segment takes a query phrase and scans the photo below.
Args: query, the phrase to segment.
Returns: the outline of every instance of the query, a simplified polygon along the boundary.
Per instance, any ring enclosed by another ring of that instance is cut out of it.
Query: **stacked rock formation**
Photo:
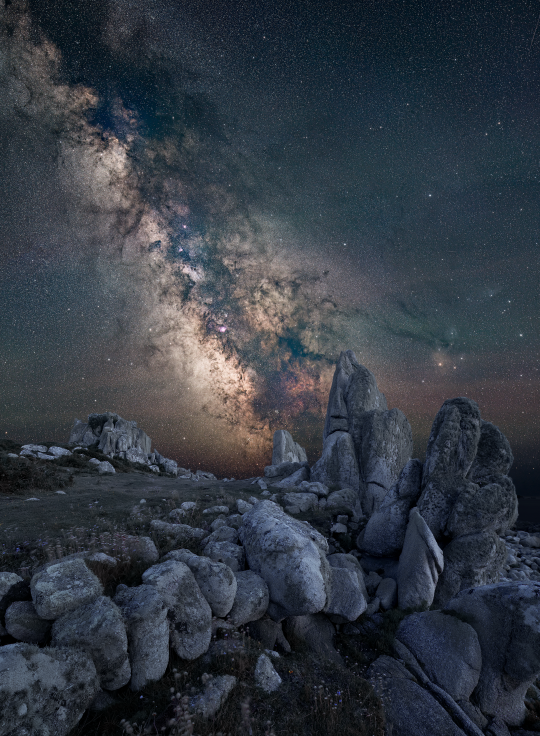
[[[72,446],[89,447],[95,447],[108,457],[118,457],[133,462],[147,465],[157,472],[162,471],[176,476],[178,472],[177,462],[161,456],[156,449],[151,453],[151,439],[142,429],[138,428],[136,422],[125,420],[115,413],[106,412],[102,414],[93,413],[89,415],[86,423],[76,418],[67,443]]]

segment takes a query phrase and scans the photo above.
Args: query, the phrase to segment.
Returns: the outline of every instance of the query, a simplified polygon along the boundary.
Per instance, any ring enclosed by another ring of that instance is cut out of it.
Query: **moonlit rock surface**
[[[274,432],[273,441],[272,465],[278,465],[285,462],[307,462],[307,457],[305,449],[295,442],[289,432],[285,430],[278,430]]]
[[[296,616],[321,611],[326,604],[327,594],[326,588],[330,573],[326,555],[328,551],[328,544],[325,538],[310,526],[291,518],[276,504],[270,501],[263,501],[243,516],[243,523],[239,531],[241,541],[244,547],[249,568],[261,576],[267,583],[270,594],[270,600],[281,608],[285,616]]]
[[[444,561],[443,554],[429,528],[416,507],[410,510],[403,548],[399,561],[398,574],[398,602],[399,608],[415,607],[425,604],[429,607],[432,603],[438,579],[444,567]]]

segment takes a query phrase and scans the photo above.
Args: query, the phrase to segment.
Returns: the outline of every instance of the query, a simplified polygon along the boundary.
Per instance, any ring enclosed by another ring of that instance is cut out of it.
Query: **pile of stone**
[[[204,518],[214,519],[207,531],[187,524],[194,502],[185,503],[169,513],[169,521],[153,520],[150,527],[160,547],[172,549],[161,557],[150,538],[134,538],[133,550],[148,566],[138,587],[119,586],[113,599],[107,597],[91,568],[98,554],[101,564],[117,564],[105,553],[81,553],[42,566],[27,584],[14,573],[0,573],[0,622],[19,643],[0,646],[0,672],[16,673],[16,677],[0,677],[0,700],[8,705],[0,723],[0,733],[31,733],[37,718],[52,734],[66,735],[102,691],[114,691],[127,684],[135,691],[164,675],[171,648],[186,661],[202,657],[210,664],[220,642],[212,642],[213,630],[243,625],[270,650],[290,650],[289,641],[300,639],[320,655],[341,662],[332,640],[337,627],[351,636],[376,635],[384,620],[380,609],[417,609],[402,620],[395,637],[393,656],[379,656],[366,673],[382,702],[391,736],[509,736],[509,729],[522,725],[531,699],[540,700],[540,601],[540,538],[511,531],[517,519],[517,495],[508,474],[513,459],[508,441],[496,426],[481,419],[477,404],[466,397],[445,401],[434,421],[424,463],[412,458],[409,423],[397,409],[389,410],[372,374],[348,351],[340,356],[328,404],[322,458],[310,468],[304,451],[284,429],[275,433],[272,464],[265,469],[265,480],[255,478],[258,496],[237,500],[233,514],[227,505],[203,509]],[[211,717],[236,685],[236,679],[212,678],[193,702],[197,712]],[[261,658],[253,675],[262,688],[284,687],[269,657]],[[331,518],[331,534],[329,540],[297,514],[310,510]],[[353,541],[348,553],[339,544],[346,538]],[[185,549],[197,542],[200,554]]]
[[[125,420],[115,413],[111,412],[106,412],[101,414],[95,413],[89,415],[86,423],[76,418],[67,443],[71,446],[93,447],[110,457],[117,457],[135,463],[147,465],[152,471],[157,473],[161,471],[170,475],[177,476],[179,471],[176,461],[163,457],[157,450],[151,451],[151,439],[142,429],[138,428],[136,422]]]

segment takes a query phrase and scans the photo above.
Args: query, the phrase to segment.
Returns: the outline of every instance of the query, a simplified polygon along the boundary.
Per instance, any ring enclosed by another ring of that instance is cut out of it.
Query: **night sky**
[[[509,438],[515,457],[513,474],[519,494],[540,492],[539,348],[540,136],[540,8],[537,2],[380,0],[264,2],[260,0],[2,0],[0,72],[0,426],[4,439],[66,442],[74,419],[108,410],[137,421],[160,452],[184,465],[238,478],[259,475],[270,461],[273,430],[284,427],[307,449],[311,463],[320,456],[327,399],[336,359],[349,348],[375,375],[390,407],[400,407],[412,424],[415,456],[423,459],[431,423],[444,400],[463,395],[478,401],[483,418],[496,423]]]

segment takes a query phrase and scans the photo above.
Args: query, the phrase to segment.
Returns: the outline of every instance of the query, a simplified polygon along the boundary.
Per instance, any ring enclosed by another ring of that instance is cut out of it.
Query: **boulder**
[[[271,693],[278,689],[282,682],[281,678],[274,668],[270,659],[266,654],[261,654],[257,661],[254,673],[255,684],[267,693]]]
[[[295,486],[305,481],[309,480],[310,474],[309,467],[302,467],[290,475],[287,476],[278,482],[273,484],[282,488],[286,488]]]
[[[244,547],[249,568],[261,576],[267,582],[271,601],[279,606],[282,618],[318,612],[324,608],[327,596],[326,589],[330,573],[330,567],[326,559],[328,544],[325,538],[308,524],[304,524],[290,517],[276,504],[271,501],[262,501],[243,517],[243,523],[239,531],[241,541]]]
[[[39,648],[35,644],[17,643],[0,647],[0,734],[7,736],[67,736],[80,720],[99,690],[99,682],[93,660],[84,652],[71,649]]]
[[[286,462],[306,462],[307,458],[306,451],[297,443],[293,439],[290,433],[285,430],[278,430],[274,432],[273,441],[272,465],[279,465]]]
[[[406,667],[395,659],[386,655],[381,655],[367,669],[367,678],[372,685],[377,696],[381,699],[384,709],[387,733],[396,736],[444,736],[465,736],[465,732],[459,728],[444,707],[428,692],[418,684],[416,680]]]
[[[472,626],[451,615],[437,611],[428,611],[409,615],[401,621],[394,636],[409,649],[430,679],[445,690],[456,701],[469,699],[479,680],[482,663],[482,655],[477,633]]]
[[[457,499],[461,494],[465,497],[473,484],[462,476],[458,476],[442,472],[433,473],[425,486],[416,505],[438,542],[443,542],[447,523]]]
[[[344,431],[335,431],[324,440],[322,456],[311,469],[311,474],[310,478],[312,482],[318,482],[328,487],[337,485],[354,489],[358,494],[360,487],[360,475],[352,436]]]
[[[374,409],[387,410],[386,398],[378,389],[374,375],[366,368],[359,364],[353,351],[348,350],[341,353],[337,363],[330,392],[323,434],[323,442],[331,434],[338,431],[350,432],[354,436],[357,420],[364,412]]]
[[[265,581],[261,576],[250,570],[239,571],[234,574],[237,585],[234,601],[229,613],[230,619],[235,626],[240,626],[249,622],[256,621],[264,616],[267,610],[270,596],[268,586]]]
[[[502,534],[514,525],[518,516],[518,501],[514,485],[510,477],[501,475],[499,481],[480,486],[473,482],[468,482],[462,487],[450,513],[446,525],[446,533],[453,538],[477,532],[492,530],[498,534]]]
[[[203,551],[203,555],[216,562],[222,563],[230,568],[234,572],[245,570],[245,552],[243,547],[228,541],[214,541],[205,545]]]
[[[31,595],[38,615],[45,619],[54,619],[87,603],[91,603],[103,594],[103,587],[100,581],[88,568],[82,558],[74,558],[51,563],[33,575],[30,584]]]
[[[316,495],[320,498],[326,498],[329,493],[329,488],[323,484],[319,482],[315,482],[303,481],[297,487],[299,492],[312,493]]]
[[[345,514],[353,517],[356,521],[362,517],[362,511],[359,497],[357,492],[349,488],[345,488],[329,494],[325,508],[326,512],[334,515]]]
[[[2,622],[7,608],[15,601],[31,600],[30,588],[29,583],[15,573],[6,571],[0,571],[0,622]]]
[[[360,470],[361,480],[362,507],[365,515],[369,517],[379,506],[386,494],[397,480],[402,470],[411,457],[413,446],[411,427],[404,414],[398,409],[386,410],[376,409],[366,412],[356,420],[355,450]]]
[[[272,465],[264,467],[264,476],[273,484],[283,479],[304,468],[309,467],[308,462],[285,462],[276,465]]]
[[[246,513],[248,511],[252,508],[252,504],[251,504],[240,498],[239,497],[236,501],[237,509],[240,514]]]
[[[379,507],[370,517],[357,543],[359,549],[369,555],[382,556],[388,556],[398,553],[403,547],[410,509],[416,505],[421,492],[422,463],[417,459],[411,459],[404,467],[397,481],[384,497]]]
[[[182,561],[190,568],[201,591],[211,608],[214,616],[223,617],[229,613],[234,603],[237,590],[237,580],[231,568],[226,564],[214,561],[207,557],[197,555],[187,550],[175,550],[164,556],[163,561],[170,559]]]
[[[473,400],[463,397],[445,401],[435,418],[427,445],[422,484],[424,489],[432,474],[444,473],[455,476],[465,477],[469,471],[477,453],[480,437],[480,414],[478,406]]]
[[[129,682],[131,673],[127,650],[127,636],[121,612],[117,605],[109,597],[101,596],[94,601],[80,606],[76,609],[68,612],[56,619],[52,627],[52,637],[51,642],[53,647],[72,647],[86,652],[93,660],[103,690],[117,690]]]
[[[193,699],[193,710],[204,719],[208,719],[212,718],[216,715],[236,684],[237,678],[231,675],[222,675],[217,677],[209,676],[205,686],[205,692],[201,695]]]
[[[220,526],[205,538],[201,542],[201,547],[204,549],[207,544],[218,542],[229,542],[236,545],[239,539],[237,530],[229,525],[225,520],[220,520],[225,522],[224,525]]]
[[[327,599],[323,611],[335,622],[339,623],[356,620],[365,610],[367,606],[366,597],[358,581],[358,575],[356,570],[352,570],[345,567],[335,567],[331,566],[329,579],[326,587],[327,593]]]
[[[398,576],[398,606],[402,609],[410,607],[431,606],[435,592],[436,584],[444,566],[443,554],[429,528],[416,507],[410,510],[403,548],[399,559]]]
[[[209,534],[203,529],[194,528],[187,524],[170,523],[160,520],[155,519],[150,522],[150,529],[155,533],[160,544],[164,545],[171,544],[181,546],[203,538]]]
[[[386,577],[379,583],[375,594],[378,599],[383,610],[388,610],[396,607],[397,601],[397,583],[392,577]]]
[[[168,609],[157,589],[153,586],[144,584],[133,588],[123,585],[118,585],[114,601],[121,611],[127,632],[129,657],[131,668],[131,676],[130,687],[132,691],[139,691],[151,682],[158,681],[165,673],[169,660],[169,623],[167,617]]]
[[[14,638],[20,641],[33,644],[43,644],[48,638],[51,628],[51,621],[40,618],[37,613],[34,604],[30,601],[15,601],[8,608],[5,615],[5,627],[8,633]]]
[[[282,501],[286,508],[288,506],[297,506],[301,512],[306,512],[312,510],[317,510],[318,506],[318,498],[314,493],[291,492],[283,494]]]
[[[443,606],[452,598],[464,589],[498,582],[507,556],[507,548],[505,543],[493,530],[466,535],[453,539],[443,550],[444,568],[438,579],[433,601],[433,605],[439,608]]]
[[[508,440],[496,425],[481,419],[480,424],[480,437],[476,455],[467,475],[468,479],[473,482],[482,485],[485,478],[489,478],[493,475],[507,475],[513,463],[514,458]]]
[[[333,641],[335,634],[335,627],[329,619],[322,613],[310,614],[312,615],[293,616],[286,618],[283,623],[283,632],[293,650],[299,645],[304,646],[312,652],[339,664],[343,664],[343,660],[335,648]]]
[[[248,622],[246,629],[250,637],[262,643],[265,648],[270,651],[274,650],[275,646],[279,646],[283,651],[290,652],[291,648],[283,633],[281,623],[277,623],[267,616],[265,616],[255,621]]]
[[[184,659],[193,660],[200,656],[207,651],[211,638],[211,624],[212,614],[210,606],[202,594],[190,569],[185,563],[174,560],[168,560],[151,567],[142,574],[142,584],[153,585],[161,595],[168,610],[168,616],[170,623],[170,641],[178,656]]]
[[[509,582],[482,586],[462,591],[448,603],[443,612],[455,612],[464,617],[477,633],[482,656],[482,665],[478,683],[473,693],[474,700],[485,715],[500,719],[510,726],[521,725],[526,714],[524,698],[528,688],[540,674],[540,583]]]

